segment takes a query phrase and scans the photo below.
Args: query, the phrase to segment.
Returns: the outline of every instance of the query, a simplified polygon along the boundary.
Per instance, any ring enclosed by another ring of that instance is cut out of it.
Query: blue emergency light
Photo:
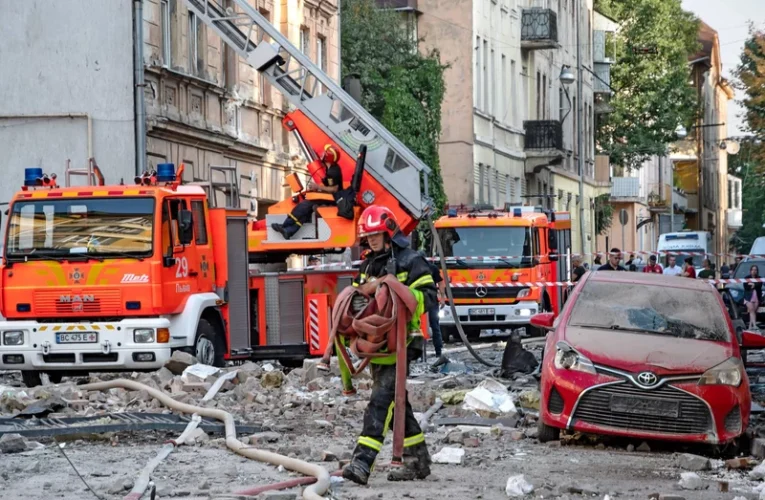
[[[448,217],[452,218],[453,217],[457,217],[457,209],[453,208],[449,208],[447,213]]]
[[[698,240],[700,235],[692,233],[688,233],[690,234],[672,235],[666,235],[666,240],[668,241],[681,239],[685,239]]]
[[[522,209],[519,207],[515,207],[513,210],[513,216],[516,217],[521,217],[522,215]]]
[[[43,169],[38,167],[32,167],[30,168],[25,168],[24,186],[36,186],[39,182],[39,181],[43,176]]]
[[[162,163],[157,165],[157,182],[172,182],[176,180],[175,167],[173,163]]]

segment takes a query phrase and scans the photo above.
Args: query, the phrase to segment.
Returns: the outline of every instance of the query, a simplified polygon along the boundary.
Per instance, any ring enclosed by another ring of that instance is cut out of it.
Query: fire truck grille
[[[460,288],[454,287],[452,289],[453,298],[458,299],[475,299],[479,298],[486,299],[516,299],[521,290],[528,289],[521,287],[486,287],[479,290],[473,287]]]
[[[121,293],[119,289],[99,289],[93,292],[76,292],[69,290],[52,291],[48,290],[35,292],[33,312],[37,314],[68,314],[72,315],[85,314],[120,314],[122,310]]]

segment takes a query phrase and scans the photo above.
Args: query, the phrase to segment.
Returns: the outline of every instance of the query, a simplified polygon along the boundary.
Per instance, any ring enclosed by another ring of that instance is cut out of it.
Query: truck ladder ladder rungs
[[[294,107],[310,119],[351,157],[355,157],[361,144],[367,144],[366,169],[384,188],[390,191],[415,218],[420,218],[430,210],[430,199],[420,191],[420,172],[424,174],[425,187],[430,169],[326,74],[314,64],[245,0],[228,0],[235,8],[225,9],[215,0],[184,0],[188,8],[251,66],[261,72],[271,85],[279,89]],[[257,45],[250,37],[257,34]],[[264,40],[266,35],[272,43]]]

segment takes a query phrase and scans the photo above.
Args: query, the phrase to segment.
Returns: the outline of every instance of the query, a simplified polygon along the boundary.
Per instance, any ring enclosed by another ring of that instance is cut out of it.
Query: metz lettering
[[[176,293],[181,293],[190,292],[191,288],[189,284],[185,284],[177,283],[176,286]]]

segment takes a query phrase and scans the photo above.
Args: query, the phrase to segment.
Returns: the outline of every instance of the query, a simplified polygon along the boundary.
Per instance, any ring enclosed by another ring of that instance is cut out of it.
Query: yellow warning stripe
[[[100,331],[102,328],[106,330],[114,330],[117,328],[113,325],[85,325],[80,324],[76,325],[70,325],[66,326],[66,331],[71,331],[76,329],[80,331]],[[65,327],[62,325],[56,325],[50,327],[51,331],[57,332]],[[40,326],[38,330],[42,332],[44,331],[48,331],[49,326]]]

